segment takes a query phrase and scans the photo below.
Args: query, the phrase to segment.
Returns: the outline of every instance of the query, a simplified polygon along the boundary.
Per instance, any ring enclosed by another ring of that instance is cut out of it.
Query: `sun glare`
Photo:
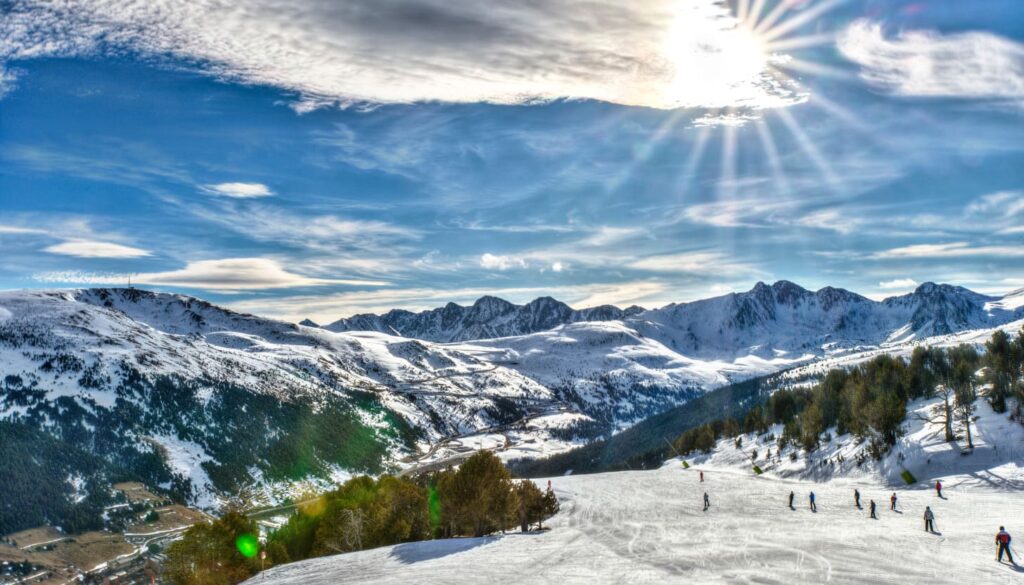
[[[691,11],[683,10],[678,13],[665,38],[663,53],[672,70],[672,79],[665,91],[665,100],[685,105],[682,101],[697,102],[701,105],[729,103],[739,104],[750,103],[754,106],[777,98],[759,89],[763,86],[763,76],[769,73],[769,59],[764,44],[753,30],[741,26],[734,17],[723,15],[709,25],[707,19],[693,19]]]

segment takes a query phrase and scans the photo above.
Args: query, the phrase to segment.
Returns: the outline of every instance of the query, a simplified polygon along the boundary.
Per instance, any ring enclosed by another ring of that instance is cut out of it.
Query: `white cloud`
[[[273,86],[297,93],[296,110],[303,111],[330,104],[405,103],[417,101],[523,103],[560,98],[587,99],[660,108],[695,106],[778,107],[805,99],[796,84],[773,71],[770,58],[717,0],[622,2],[614,0],[551,0],[544,2],[449,2],[442,0],[379,1],[253,0],[237,3],[214,0],[152,0],[127,4],[114,0],[67,0],[59,2],[21,4],[0,16],[0,61],[57,56],[134,53],[159,60],[174,56],[220,79]]]
[[[133,283],[164,286],[175,286],[222,291],[236,291],[292,288],[310,286],[334,285],[387,286],[388,282],[350,279],[330,279],[312,278],[288,271],[275,260],[263,258],[237,258],[189,262],[184,269],[161,272],[140,273],[130,275]],[[34,275],[35,279],[42,282],[85,284],[122,284],[128,281],[129,274],[101,274],[74,272],[51,272]]]
[[[51,232],[43,229],[23,227],[22,226],[4,225],[0,225],[0,234],[23,235],[47,235]]]
[[[974,246],[967,242],[953,242],[941,244],[919,244],[895,248],[872,254],[870,258],[881,259],[934,258],[985,257],[1024,257],[1024,246]]]
[[[83,258],[134,258],[150,256],[150,252],[142,249],[108,242],[81,240],[75,240],[49,246],[43,250],[53,254],[73,256]]]
[[[974,31],[944,35],[934,31],[904,31],[891,38],[885,38],[880,24],[861,19],[851,24],[838,36],[837,43],[840,52],[848,59],[860,65],[863,79],[875,86],[900,96],[940,97],[1024,100],[1024,45],[988,32]]]
[[[693,223],[704,224],[719,227],[763,227],[772,222],[778,214],[789,214],[799,205],[792,200],[773,200],[767,197],[760,197],[708,202],[688,206],[682,213],[682,218]]]
[[[240,205],[236,201],[224,199],[213,206],[193,205],[186,208],[189,213],[256,241],[302,249],[307,255],[303,267],[314,272],[329,274],[342,270],[364,277],[377,278],[384,274],[408,270],[411,265],[409,255],[418,252],[407,243],[422,238],[422,233],[414,228],[376,220],[355,219],[331,215],[301,215],[280,208],[253,202]]]
[[[259,183],[231,182],[224,183],[205,185],[204,190],[209,193],[224,196],[236,198],[254,198],[271,196],[273,193],[266,185]]]
[[[969,204],[966,209],[967,213],[973,215],[995,215],[1001,218],[1012,217],[1024,212],[1024,191],[1001,191],[983,196]]]
[[[563,263],[557,261],[552,263],[550,269],[554,272],[562,272],[564,269]]]
[[[878,287],[882,289],[891,290],[895,289],[899,290],[912,289],[917,287],[919,283],[912,279],[908,278],[904,278],[902,279],[897,279],[879,282]]]
[[[712,251],[694,251],[679,253],[649,256],[630,263],[629,267],[638,270],[665,273],[703,274],[714,274],[726,272],[731,274],[742,273],[755,273],[759,272],[752,266],[735,260],[723,253]]]
[[[503,271],[515,268],[526,268],[527,264],[526,260],[519,257],[508,255],[496,255],[489,253],[484,253],[480,258],[479,263],[482,268],[490,270],[496,270]]]

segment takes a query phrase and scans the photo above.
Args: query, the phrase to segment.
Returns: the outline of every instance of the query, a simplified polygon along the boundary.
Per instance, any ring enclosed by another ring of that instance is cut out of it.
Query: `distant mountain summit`
[[[494,296],[484,296],[468,307],[451,303],[439,308],[417,313],[396,309],[382,315],[360,314],[328,324],[323,328],[335,332],[358,331],[372,331],[436,342],[453,342],[523,335],[548,330],[563,324],[588,321],[605,321],[620,320],[644,312],[643,308],[635,306],[624,309],[609,305],[577,310],[551,297],[540,297],[524,305],[517,305]]]

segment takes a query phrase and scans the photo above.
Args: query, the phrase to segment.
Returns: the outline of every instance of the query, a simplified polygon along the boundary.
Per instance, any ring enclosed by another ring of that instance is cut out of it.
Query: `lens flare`
[[[259,544],[258,540],[254,535],[246,533],[238,536],[235,542],[237,550],[244,556],[247,558],[254,558],[259,551]]]

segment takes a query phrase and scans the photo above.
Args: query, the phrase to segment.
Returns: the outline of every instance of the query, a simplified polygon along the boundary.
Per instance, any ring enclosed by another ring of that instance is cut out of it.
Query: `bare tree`
[[[978,398],[971,365],[966,362],[959,362],[954,370],[955,404],[957,413],[966,430],[968,449],[973,449],[973,443],[970,422],[971,416],[975,410],[974,402]]]
[[[362,549],[362,538],[365,517],[362,510],[345,508],[338,511],[337,526],[332,530],[329,538],[325,539],[324,544],[327,548],[337,552],[348,552]]]

